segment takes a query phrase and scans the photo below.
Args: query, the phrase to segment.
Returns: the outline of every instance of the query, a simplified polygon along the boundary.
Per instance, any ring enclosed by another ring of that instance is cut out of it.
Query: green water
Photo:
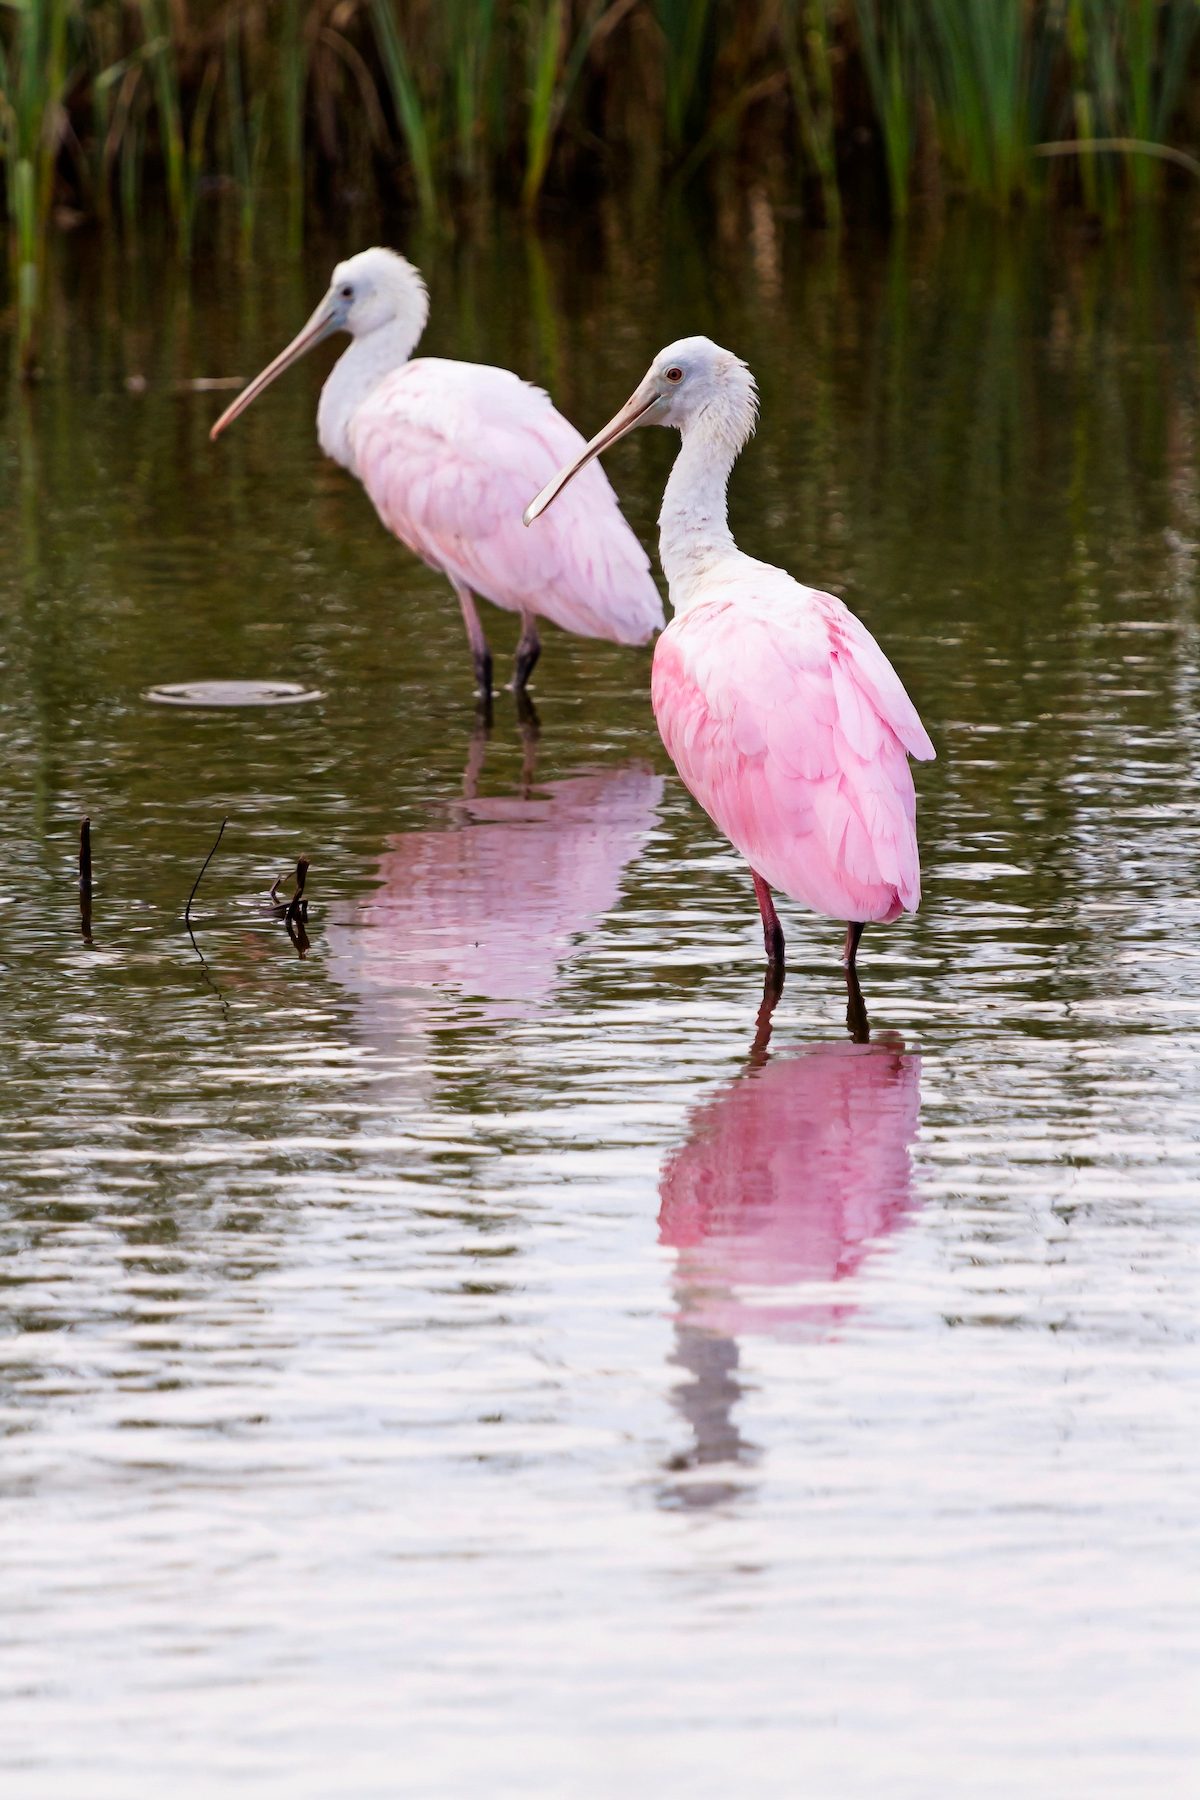
[[[674,226],[630,242],[613,225],[412,245],[432,288],[426,352],[499,362],[540,383],[589,434],[624,400],[660,343],[705,330],[749,359],[762,389],[761,429],[734,476],[731,521],[743,547],[845,597],[893,656],[939,749],[918,775],[925,898],[918,917],[866,936],[860,967],[873,1044],[849,1045],[838,926],[786,909],[791,969],[766,1054],[752,1057],[762,940],[746,873],[674,779],[648,711],[649,654],[547,634],[530,722],[499,695],[490,739],[475,720],[470,661],[453,595],[381,530],[362,492],[315,447],[319,357],[274,387],[214,448],[206,431],[229,397],[196,381],[257,371],[306,318],[343,243],[287,261],[122,264],[73,241],[58,266],[38,386],[6,388],[0,453],[2,1114],[0,1244],[3,1471],[0,1762],[14,1794],[329,1794],[896,1793],[1183,1794],[1195,1757],[1195,1503],[1196,1245],[1200,1234],[1197,329],[1191,250],[1165,230],[1092,247],[1050,227],[841,245],[758,208],[731,230]],[[610,455],[608,473],[648,545],[674,440],[645,431]],[[321,697],[296,707],[188,709],[149,700],[162,683],[292,681]],[[304,956],[265,896],[301,853],[312,859]],[[81,816],[91,815],[96,886],[87,941],[74,870]],[[184,929],[183,907],[223,817],[226,830]],[[517,622],[486,609],[494,650],[507,661]]]

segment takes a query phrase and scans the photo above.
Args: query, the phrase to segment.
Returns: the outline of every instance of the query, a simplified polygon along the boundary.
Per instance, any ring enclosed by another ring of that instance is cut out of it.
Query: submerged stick
[[[301,857],[297,862],[295,874],[295,888],[284,914],[287,932],[301,959],[305,957],[310,946],[304,923],[307,917],[307,902],[304,896],[306,880],[311,861],[306,857]]]
[[[287,906],[286,918],[290,923],[307,914],[307,904],[304,898],[305,883],[310,865],[310,859],[303,856],[297,862],[295,876],[295,888]]]
[[[228,815],[222,819],[219,830],[211,848],[203,863],[194,883],[185,906],[185,922],[190,929],[190,908],[208,866],[219,845],[225,828],[228,822]]]
[[[92,872],[90,832],[90,817],[86,816],[81,820],[79,847],[79,890],[82,934],[86,942],[91,942]]]

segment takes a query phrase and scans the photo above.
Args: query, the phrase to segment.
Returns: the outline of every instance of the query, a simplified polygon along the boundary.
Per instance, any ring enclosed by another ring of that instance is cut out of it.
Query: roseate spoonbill
[[[523,690],[540,653],[538,616],[576,634],[628,644],[645,644],[663,624],[662,608],[646,554],[625,521],[607,478],[598,471],[554,533],[540,543],[525,537],[516,522],[527,492],[582,448],[582,438],[541,391],[503,368],[434,358],[410,359],[428,318],[428,295],[420,272],[397,252],[375,246],[336,265],[328,292],[298,335],[236,398],[210,430],[214,440],[287,368],[329,335],[346,331],[352,340],[324,384],[317,413],[321,449],[362,481],[384,526],[431,567],[446,575],[460,601],[481,694],[491,695],[492,663],[474,595],[522,617],[512,687]]]
[[[770,968],[782,976],[785,943],[770,890],[778,889],[819,913],[848,921],[843,960],[852,969],[865,923],[890,921],[919,904],[920,883],[913,784],[907,758],[928,759],[936,753],[901,682],[869,631],[839,600],[737,550],[727,523],[727,484],[733,464],[755,427],[757,400],[754,381],[745,363],[704,336],[676,341],[661,352],[626,405],[532,501],[523,516],[530,525],[589,461],[638,425],[655,423],[679,428],[682,439],[660,512],[660,556],[676,615],[655,646],[651,701],[663,740],[687,788],[751,866]]]

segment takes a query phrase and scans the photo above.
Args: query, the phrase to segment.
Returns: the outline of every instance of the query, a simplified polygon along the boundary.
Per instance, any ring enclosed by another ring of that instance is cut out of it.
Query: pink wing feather
[[[586,467],[551,512],[527,530],[521,515],[531,496],[582,449],[583,440],[543,393],[508,371],[484,365],[423,358],[411,361],[380,383],[353,415],[348,434],[357,472],[385,526],[421,558],[507,611],[527,609],[574,633],[629,644],[644,644],[663,624],[662,604],[645,553],[621,513],[614,493],[598,462]]]
[[[718,586],[717,596],[678,613],[655,647],[651,698],[664,742],[688,788],[742,855],[771,885],[828,917],[884,922],[918,906],[920,892],[914,789],[907,757],[932,758],[934,749],[899,678],[865,627],[834,597],[800,587],[781,571],[748,562]]]

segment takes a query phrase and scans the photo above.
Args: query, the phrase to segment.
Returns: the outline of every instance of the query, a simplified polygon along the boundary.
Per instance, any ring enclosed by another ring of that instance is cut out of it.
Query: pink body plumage
[[[717,571],[700,600],[676,616],[656,645],[652,679],[652,704],[664,743],[688,789],[725,835],[770,886],[835,919],[885,923],[918,905],[920,894],[914,787],[907,756],[931,757],[934,750],[898,677],[866,628],[835,597],[802,587],[778,571],[740,557],[725,581]]]
[[[519,515],[528,494],[583,448],[583,440],[542,391],[499,367],[420,357],[387,374],[356,408],[346,427],[354,467],[386,528],[426,562],[506,611],[535,613],[578,635],[633,645],[646,643],[663,622],[662,606],[646,553],[627,524],[605,473],[594,464],[544,533],[525,532]]]

